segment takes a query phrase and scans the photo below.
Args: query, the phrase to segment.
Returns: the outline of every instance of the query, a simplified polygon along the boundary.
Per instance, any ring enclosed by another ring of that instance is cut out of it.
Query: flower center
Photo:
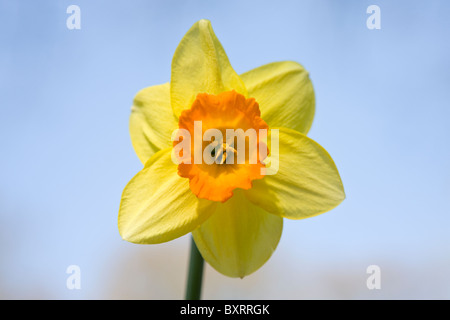
[[[214,158],[214,162],[218,164],[225,164],[228,155],[232,156],[236,156],[237,154],[237,150],[233,147],[227,143],[222,143],[222,146],[216,154],[216,146],[220,144],[219,143],[215,141],[211,144],[213,148],[211,152],[211,156]]]
[[[190,153],[183,155],[183,162],[178,165],[178,174],[182,177],[189,178],[191,191],[199,198],[224,202],[233,196],[233,190],[237,188],[248,189],[252,188],[252,180],[264,178],[260,170],[266,166],[262,163],[267,154],[267,143],[263,139],[267,134],[268,127],[266,123],[261,117],[258,103],[252,98],[248,99],[233,90],[221,93],[217,95],[203,93],[198,94],[190,109],[183,110],[179,119],[179,128],[186,130],[190,135]],[[174,140],[174,150],[179,142]]]

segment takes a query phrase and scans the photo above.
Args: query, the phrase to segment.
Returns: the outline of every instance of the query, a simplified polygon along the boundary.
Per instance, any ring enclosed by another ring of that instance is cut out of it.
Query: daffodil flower
[[[311,217],[331,210],[346,198],[337,168],[327,151],[306,135],[311,126],[315,110],[314,90],[307,71],[299,63],[288,61],[271,63],[239,75],[234,71],[222,46],[214,33],[209,21],[201,20],[194,24],[181,41],[173,57],[170,83],[149,87],[138,92],[134,100],[130,121],[130,132],[133,146],[144,167],[125,187],[121,200],[118,223],[120,234],[125,241],[141,244],[154,244],[170,241],[191,232],[198,248],[204,259],[219,272],[230,277],[244,277],[259,269],[270,257],[276,248],[282,234],[283,218],[300,219]],[[214,164],[174,163],[172,159],[175,142],[172,138],[174,131],[181,128],[193,132],[194,121],[202,121],[203,132],[209,128],[216,128],[221,131],[228,129],[277,129],[279,140],[278,172],[273,175],[261,175],[260,169],[266,165],[260,158],[257,163],[230,164],[225,159],[238,156],[240,151],[229,141],[212,144],[214,151],[210,150]]]

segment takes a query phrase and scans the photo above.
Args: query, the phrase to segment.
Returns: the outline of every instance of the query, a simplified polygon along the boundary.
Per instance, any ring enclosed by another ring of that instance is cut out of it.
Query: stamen
[[[217,162],[220,164],[224,164],[227,158],[228,154],[238,155],[237,154],[237,150],[227,143],[223,143],[221,148],[215,158],[216,164]],[[218,158],[222,157],[221,158],[221,159]]]

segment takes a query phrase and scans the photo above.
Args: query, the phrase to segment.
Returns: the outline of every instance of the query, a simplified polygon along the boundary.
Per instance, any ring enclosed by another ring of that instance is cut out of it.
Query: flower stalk
[[[204,261],[194,241],[191,237],[191,250],[190,255],[189,268],[187,280],[186,295],[186,300],[200,300],[201,296],[202,283],[203,273],[203,269]]]

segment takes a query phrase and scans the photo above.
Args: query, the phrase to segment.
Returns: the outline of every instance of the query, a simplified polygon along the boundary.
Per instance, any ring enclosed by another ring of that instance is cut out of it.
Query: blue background
[[[184,34],[198,19],[209,18],[236,71],[240,73],[273,61],[294,60],[304,65],[310,73],[316,92],[316,116],[309,136],[326,148],[338,165],[348,198],[339,207],[324,215],[300,221],[286,221],[282,238],[272,258],[256,273],[242,280],[224,277],[208,266],[205,275],[203,298],[298,299],[450,299],[450,237],[449,233],[450,157],[449,143],[450,57],[450,3],[443,1],[163,1],[22,1],[0,0],[0,298],[89,299],[129,298],[183,298],[189,247],[189,235],[162,245],[142,246],[130,244],[120,238],[117,227],[117,216],[121,193],[125,185],[142,166],[132,148],[128,131],[128,120],[133,97],[141,88],[169,81],[172,55]],[[366,7],[375,3],[381,7],[381,30],[368,30]],[[66,268],[73,263],[81,267],[81,290],[68,290]],[[81,30],[68,30],[66,8],[73,3],[81,8]],[[381,290],[368,290],[366,267],[375,264],[381,267]]]

